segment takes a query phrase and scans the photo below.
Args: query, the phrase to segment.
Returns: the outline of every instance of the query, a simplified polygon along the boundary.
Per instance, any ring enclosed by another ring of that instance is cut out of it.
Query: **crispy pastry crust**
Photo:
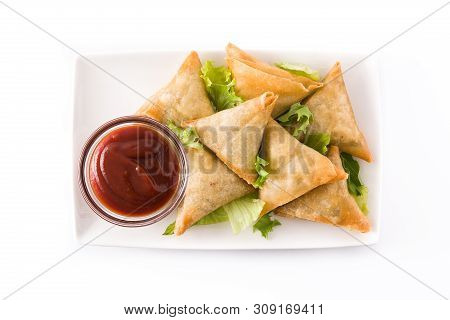
[[[201,62],[196,52],[192,51],[187,57],[179,69],[177,73],[167,86],[161,89],[146,101],[136,113],[139,115],[145,115],[165,124],[170,120],[180,127],[182,121],[195,119],[207,116],[213,114],[214,110],[207,95],[203,81],[200,77]]]
[[[272,116],[275,117],[283,113],[291,105],[301,100],[323,85],[306,77],[294,75],[286,71],[258,60],[252,56],[232,44],[228,44],[226,48],[227,55],[226,59],[228,67],[232,72],[236,82],[235,89],[237,94],[245,99],[249,99],[254,98],[268,91],[274,92],[279,97],[273,109]]]
[[[281,126],[275,120],[270,119],[266,128],[263,150],[264,157],[269,163],[266,168],[269,173],[268,178],[259,193],[259,198],[266,203],[262,213],[264,214],[295,199],[320,185],[327,183],[336,178],[337,174],[334,166],[329,159],[318,152],[301,143],[293,137]]]
[[[183,233],[193,224],[214,210],[235,199],[254,191],[254,189],[225,166],[219,159],[206,149],[198,150],[189,148],[187,152],[190,169],[190,173],[185,197],[179,209],[174,232],[178,235]],[[166,124],[169,120],[173,121],[176,125],[181,126],[183,122],[211,115],[214,111],[206,92],[203,81],[200,77],[201,63],[197,53],[193,51],[188,55],[175,76],[166,87],[162,88],[154,95],[138,110],[135,114],[148,116],[162,123]]]
[[[328,73],[324,80],[324,87],[319,90],[303,102],[309,107],[314,116],[314,120],[310,128],[310,132],[315,133],[328,133],[331,137],[331,144],[338,146],[341,151],[346,152],[369,162],[373,160],[364,136],[357,124],[342,74],[340,63],[338,61]]]
[[[270,91],[256,98],[247,101],[236,107],[219,112],[207,117],[190,122],[187,124],[194,126],[200,138],[201,142],[214,152],[228,167],[240,177],[251,184],[256,180],[257,176],[254,163],[260,147],[263,137],[265,128],[273,108],[278,97]]]
[[[274,210],[275,213],[283,216],[303,219],[340,226],[355,230],[362,232],[368,232],[370,229],[370,224],[367,216],[362,213],[353,197],[349,194],[346,181],[345,179],[340,181],[320,186],[285,205]],[[337,167],[343,170],[338,148],[334,146],[329,149],[328,157],[333,163]]]
[[[249,185],[230,170],[214,155],[209,151],[205,149],[198,150],[190,148],[187,151],[190,169],[190,173],[185,197],[182,204],[178,210],[174,233],[180,235],[196,222],[211,212],[233,200],[253,192],[254,188]]]

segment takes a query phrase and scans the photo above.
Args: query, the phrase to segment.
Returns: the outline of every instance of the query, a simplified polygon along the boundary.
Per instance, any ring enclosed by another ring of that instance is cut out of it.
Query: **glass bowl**
[[[161,220],[175,210],[179,205],[183,199],[185,194],[189,169],[187,158],[183,146],[177,136],[166,126],[148,117],[136,116],[127,116],[114,119],[102,125],[89,137],[82,150],[79,165],[79,184],[83,198],[94,212],[103,219],[109,222],[120,226],[129,227],[137,227],[150,225]],[[174,193],[170,199],[161,207],[155,211],[145,214],[136,216],[119,214],[106,206],[96,195],[91,185],[89,177],[90,164],[95,150],[100,141],[113,131],[126,126],[136,126],[136,125],[148,127],[165,139],[172,149],[177,159],[179,167],[178,183]]]

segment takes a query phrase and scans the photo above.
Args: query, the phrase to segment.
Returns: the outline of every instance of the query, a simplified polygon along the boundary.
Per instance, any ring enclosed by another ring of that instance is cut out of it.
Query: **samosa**
[[[320,89],[311,96],[307,98],[304,102],[313,114],[314,120],[309,130],[309,133],[326,133],[331,135],[331,144],[338,146],[340,150],[370,162],[372,158],[371,154],[364,136],[357,124],[342,74],[340,63],[338,61],[331,69],[324,79],[324,87]]]
[[[265,127],[269,119],[273,108],[277,100],[277,96],[271,92],[267,92],[256,98],[247,101],[233,108],[224,110],[207,117],[192,121],[187,124],[194,127],[200,138],[201,142],[214,152],[226,165],[240,177],[252,185],[256,180],[258,175],[255,169],[255,161],[262,142]]]
[[[286,71],[258,60],[252,56],[230,43],[226,48],[226,59],[228,68],[230,69],[236,82],[235,89],[237,95],[246,100],[254,98],[268,91],[273,92],[279,96],[272,112],[273,118],[283,113],[293,104],[301,100],[323,85],[322,84],[303,76],[294,75]]]
[[[231,201],[254,191],[254,189],[236,175],[229,169],[214,155],[206,149],[197,149],[186,147],[190,171],[184,200],[179,208],[174,231],[177,235],[184,233],[186,229],[211,212]],[[171,122],[179,126],[185,121],[200,118],[213,114],[214,110],[207,96],[203,81],[200,77],[201,64],[197,52],[191,52],[185,60],[176,75],[168,85],[160,90],[154,95],[138,110],[136,114],[148,116],[164,124]]]
[[[287,217],[293,217],[340,226],[355,230],[362,232],[368,232],[370,229],[370,224],[367,217],[359,208],[355,200],[348,191],[346,180],[342,180],[336,182],[327,184],[320,186],[283,206],[274,210],[275,213]],[[335,166],[342,169],[342,165],[338,148],[334,146],[329,148],[328,157]]]
[[[201,63],[198,54],[193,50],[187,57],[172,80],[164,87],[146,101],[136,114],[150,117],[166,125],[169,120],[174,122],[179,127],[183,121],[195,119],[207,116],[214,113],[213,107],[207,95],[204,83],[200,76]]]
[[[228,203],[249,193],[254,192],[254,188],[241,179],[235,174],[213,154],[209,151],[205,149],[198,149],[188,148],[187,153],[189,163],[190,171],[185,197],[181,205],[178,209],[178,214],[176,220],[174,233],[177,235],[184,233],[186,229],[211,212]]]
[[[267,125],[262,150],[263,158],[269,163],[265,169],[269,172],[268,178],[259,192],[259,198],[265,202],[265,206],[262,212],[264,214],[295,199],[320,185],[336,180],[338,176],[342,176],[341,169],[338,173],[335,167],[329,159],[313,149],[303,144],[296,139],[286,130],[274,120],[270,119]]]

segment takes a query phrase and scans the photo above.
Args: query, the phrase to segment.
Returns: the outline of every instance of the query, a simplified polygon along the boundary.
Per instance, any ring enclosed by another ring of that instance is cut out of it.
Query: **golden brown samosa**
[[[253,187],[249,185],[230,170],[214,155],[209,151],[205,149],[195,149],[189,148],[187,152],[190,169],[190,173],[184,200],[178,210],[178,214],[176,220],[174,233],[177,235],[184,233],[186,229],[211,212],[235,199],[239,198],[254,191]]]
[[[183,121],[195,119],[207,116],[214,113],[213,107],[207,95],[204,83],[200,76],[201,63],[196,52],[192,51],[187,57],[173,79],[163,88],[150,98],[145,103],[137,112],[138,115],[146,115],[166,125],[169,120],[174,122],[179,127]]]
[[[264,214],[295,199],[320,185],[327,183],[336,179],[338,174],[334,166],[329,159],[313,149],[303,144],[296,139],[286,130],[274,120],[270,119],[267,125],[263,145],[263,158],[269,163],[265,169],[269,172],[268,178],[259,192],[259,198],[266,203],[262,213]],[[342,171],[339,172],[342,178]]]
[[[331,137],[331,144],[338,146],[340,150],[365,160],[371,163],[372,158],[367,143],[363,134],[358,127],[342,74],[340,63],[338,61],[328,73],[324,80],[324,87],[320,89],[311,96],[304,102],[313,114],[314,120],[309,130],[310,133],[328,133]]]
[[[274,210],[275,213],[284,216],[293,217],[340,226],[363,232],[368,232],[370,228],[369,220],[359,208],[353,197],[349,194],[346,181],[345,179],[340,181],[320,186],[285,205]],[[342,165],[338,147],[332,146],[329,151],[328,157],[336,167],[342,169]]]
[[[236,94],[246,100],[256,97],[269,90],[279,96],[271,116],[275,117],[287,110],[289,106],[301,100],[323,85],[306,77],[294,75],[286,71],[258,60],[230,43],[226,48],[226,59],[228,67],[231,71],[236,82],[235,86]]]
[[[209,213],[235,199],[243,196],[255,190],[236,175],[229,169],[214,155],[205,149],[186,148],[190,170],[185,197],[178,211],[174,233],[179,235],[196,222]],[[185,60],[175,76],[168,85],[160,90],[153,96],[138,110],[136,114],[148,116],[164,124],[172,120],[178,127],[185,121],[212,115],[214,111],[206,92],[203,80],[199,77],[201,65],[197,52],[191,52]]]
[[[255,168],[255,162],[261,143],[266,125],[269,119],[274,105],[278,97],[271,92],[267,92],[256,98],[247,101],[233,108],[221,111],[210,116],[190,122],[189,124],[195,128],[200,138],[201,142],[214,152],[226,165],[240,177],[250,184],[254,183],[257,178],[257,174]]]

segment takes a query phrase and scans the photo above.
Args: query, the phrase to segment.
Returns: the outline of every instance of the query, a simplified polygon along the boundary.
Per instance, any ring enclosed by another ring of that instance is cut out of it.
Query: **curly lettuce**
[[[307,129],[313,120],[313,115],[307,106],[300,103],[294,103],[287,112],[276,119],[281,125],[290,131],[293,136],[297,139],[300,139],[301,133],[306,134]]]
[[[275,64],[277,67],[287,71],[293,74],[306,77],[311,79],[315,81],[319,81],[320,79],[320,75],[318,71],[312,69],[308,66],[304,64],[294,64],[281,62]]]
[[[255,162],[255,169],[258,175],[258,176],[257,180],[253,183],[253,187],[261,189],[263,185],[267,179],[269,174],[264,168],[264,167],[268,165],[268,162],[262,158],[258,156],[257,155]]]
[[[172,235],[174,234],[175,222],[175,221],[173,222],[167,226],[163,234],[161,235]]]
[[[207,225],[220,223],[228,221],[228,214],[224,209],[222,206],[199,220],[193,225]],[[173,235],[174,233],[175,224],[176,222],[174,221],[166,227],[165,231],[164,231],[163,235]]]
[[[207,225],[220,223],[225,222],[229,220],[228,215],[228,214],[224,209],[224,207],[221,207],[205,216],[195,223],[195,225]]]
[[[329,134],[322,133],[319,133],[315,134],[311,134],[307,135],[304,144],[313,149],[324,155],[326,154],[328,150],[328,146],[330,142],[330,138],[331,138]]]
[[[272,212],[269,212],[262,217],[254,224],[253,228],[253,232],[259,231],[264,238],[268,239],[268,237],[269,233],[273,231],[273,230],[276,226],[280,226],[281,224],[280,222],[272,217]]]
[[[236,95],[234,89],[235,81],[232,77],[231,72],[226,67],[222,66],[218,67],[214,66],[213,62],[208,60],[202,67],[200,76],[204,81],[208,95],[214,106],[216,111],[220,111],[231,108],[239,104],[243,101],[240,97]]]
[[[256,198],[256,194],[250,194],[234,200],[210,213],[195,223],[194,225],[206,225],[220,223],[229,221],[234,234],[236,234],[249,227],[255,224],[259,217],[264,206],[264,201]],[[166,229],[163,235],[173,235],[174,233],[175,222],[172,222]]]
[[[190,148],[198,149],[202,149],[204,147],[203,146],[200,142],[199,136],[198,135],[193,127],[188,127],[184,129],[177,126],[171,121],[168,121],[167,125],[171,131],[173,131],[177,136],[180,140],[183,145]]]
[[[360,167],[358,162],[349,154],[343,152],[339,155],[341,156],[342,165],[344,169],[348,174],[347,185],[349,193],[355,198],[356,202],[363,213],[367,214],[369,210],[367,205],[368,193],[368,189],[361,181],[359,177]]]
[[[255,224],[259,217],[262,210],[264,206],[265,202],[259,199],[255,198],[255,195],[247,195],[231,202],[223,206],[223,209],[227,212],[228,216],[234,234],[236,234],[249,227]]]

